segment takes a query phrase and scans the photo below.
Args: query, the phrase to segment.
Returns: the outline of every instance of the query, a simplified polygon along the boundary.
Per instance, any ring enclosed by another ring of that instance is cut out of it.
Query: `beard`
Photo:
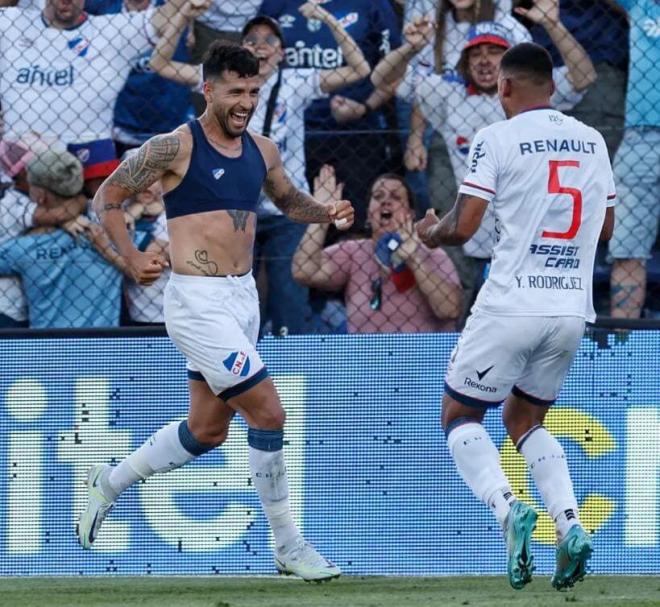
[[[241,137],[246,130],[253,115],[255,110],[254,108],[249,112],[243,124],[241,125],[235,124],[231,116],[231,114],[236,111],[233,109],[214,111],[214,114],[222,130],[228,137],[237,138]]]

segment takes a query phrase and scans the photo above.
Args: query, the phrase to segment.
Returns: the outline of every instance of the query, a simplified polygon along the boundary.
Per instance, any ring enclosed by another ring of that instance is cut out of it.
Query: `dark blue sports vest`
[[[246,131],[242,136],[242,155],[235,158],[226,157],[219,152],[207,141],[202,128],[197,119],[187,123],[191,130],[193,142],[190,164],[183,179],[176,188],[164,195],[166,214],[168,219],[191,214],[220,210],[240,210],[256,212],[261,190],[267,171],[263,157],[251,135]]]

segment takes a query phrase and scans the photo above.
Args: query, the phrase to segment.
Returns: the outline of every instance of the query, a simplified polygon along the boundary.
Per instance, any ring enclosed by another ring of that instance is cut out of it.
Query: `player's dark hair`
[[[371,198],[375,184],[382,180],[394,180],[400,183],[405,189],[407,196],[409,207],[416,214],[417,204],[417,199],[412,189],[404,177],[398,174],[389,172],[378,175],[372,182],[369,188],[369,194]]]
[[[259,71],[259,60],[248,50],[239,45],[224,43],[220,41],[215,41],[209,47],[204,55],[203,64],[203,80],[205,81],[211,78],[217,78],[221,76],[223,72],[228,71],[236,72],[242,78],[250,77],[258,75]]]
[[[535,85],[542,85],[553,81],[553,66],[552,59],[548,51],[540,45],[534,43],[524,42],[516,45],[506,51],[501,60],[500,70],[503,74],[525,79]]]

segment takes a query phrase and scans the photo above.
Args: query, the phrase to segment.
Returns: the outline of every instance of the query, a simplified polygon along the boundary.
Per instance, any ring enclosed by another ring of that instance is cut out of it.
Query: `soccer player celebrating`
[[[597,242],[610,239],[614,221],[614,182],[604,139],[596,130],[551,108],[550,99],[555,89],[550,55],[540,46],[524,42],[508,50],[502,57],[498,79],[498,95],[507,118],[479,131],[470,150],[468,170],[453,209],[440,220],[430,210],[417,227],[420,237],[429,246],[464,244],[478,229],[487,207],[493,208],[498,226],[491,271],[472,309],[472,313],[452,355],[446,376],[441,418],[448,446],[460,474],[476,496],[492,510],[504,531],[508,553],[508,574],[511,585],[518,590],[531,581],[532,561],[530,541],[538,513],[516,499],[499,462],[499,452],[481,423],[487,409],[505,401],[502,417],[508,433],[524,459],[556,527],[558,539],[556,568],[551,584],[561,590],[584,578],[593,542],[580,524],[578,508],[562,445],[542,426],[546,414],[556,399],[580,343],[586,322],[596,319],[592,301],[592,275]]]
[[[188,419],[169,423],[115,467],[95,465],[88,476],[89,502],[79,522],[79,539],[84,549],[92,546],[101,524],[121,492],[137,481],[177,468],[225,442],[233,416],[238,412],[247,423],[251,477],[275,537],[275,566],[283,573],[294,573],[307,580],[322,580],[340,576],[339,568],[321,556],[302,536],[292,518],[283,452],[285,414],[274,384],[256,349],[260,306],[252,273],[257,204],[262,187],[274,203],[291,219],[302,223],[333,222],[341,229],[349,229],[355,216],[349,201],[320,202],[296,188],[284,170],[277,146],[264,136],[249,133],[247,128],[259,98],[259,61],[247,48],[215,43],[208,49],[203,69],[206,110],[202,116],[167,134],[152,138],[116,169],[100,188],[94,200],[95,209],[137,282],[149,285],[159,277],[167,263],[161,254],[137,251],[126,228],[121,202],[159,181],[163,187],[170,242],[171,276],[165,291],[164,314],[168,333],[187,360],[190,402]]]

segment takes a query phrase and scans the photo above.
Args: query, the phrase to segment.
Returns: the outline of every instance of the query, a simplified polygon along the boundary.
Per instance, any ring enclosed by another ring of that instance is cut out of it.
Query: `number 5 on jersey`
[[[554,194],[563,194],[570,195],[573,201],[572,208],[572,216],[569,228],[564,232],[544,230],[540,236],[546,238],[565,239],[569,240],[575,237],[581,225],[582,205],[582,191],[576,188],[561,186],[559,176],[559,168],[564,167],[571,167],[580,168],[580,162],[575,160],[549,160],[549,169],[548,192]]]

